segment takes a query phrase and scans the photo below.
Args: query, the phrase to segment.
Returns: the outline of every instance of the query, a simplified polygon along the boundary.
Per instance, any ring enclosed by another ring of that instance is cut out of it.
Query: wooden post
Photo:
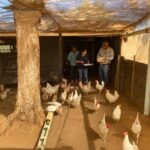
[[[120,67],[121,71],[120,72],[120,76],[119,87],[120,91],[124,94],[125,91],[124,90],[125,86],[124,88],[125,80],[125,59],[122,55],[120,62],[121,60],[121,66]]]
[[[133,58],[132,72],[132,76],[131,85],[131,89],[130,94],[131,98],[133,98],[134,84],[135,70],[135,54]]]
[[[95,50],[94,46],[95,48],[94,41],[93,39],[92,41],[92,61],[93,65],[92,68],[94,71],[94,60],[95,62],[94,58],[95,60],[94,55],[94,50],[95,52],[94,48]]]
[[[41,106],[40,91],[40,49],[39,44],[38,25],[41,14],[39,11],[33,10],[21,11],[17,10],[13,12],[15,13],[14,14],[16,26],[17,42],[17,50],[18,78],[18,85],[17,100],[17,104],[16,106],[19,112],[24,114],[26,119],[32,122],[40,122],[37,120],[41,120],[43,115],[43,110]]]
[[[120,67],[120,63],[121,57],[122,56],[118,55],[117,67],[116,71],[115,80],[115,89],[119,90],[119,82],[121,81],[119,81]]]
[[[53,112],[48,112],[44,125],[42,129],[42,131],[39,139],[38,142],[36,149],[37,150],[44,150],[45,148],[48,136],[52,123],[53,117]]]
[[[0,52],[0,84],[2,84],[3,74],[2,61],[2,56]]]
[[[150,41],[149,44],[149,52],[148,63],[147,72],[146,87],[145,97],[144,110],[144,115],[149,115],[150,111]]]
[[[62,77],[62,68],[63,64],[62,59],[63,61],[62,56],[62,49],[63,51],[62,43],[62,35],[63,34],[59,33],[59,52],[58,50],[59,55],[58,53],[59,57],[58,56],[59,60],[59,71],[61,74]]]

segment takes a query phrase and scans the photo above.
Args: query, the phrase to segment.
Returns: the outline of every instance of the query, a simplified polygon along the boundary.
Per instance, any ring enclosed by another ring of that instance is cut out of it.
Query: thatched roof
[[[15,31],[14,19],[12,10],[14,9],[25,10],[32,9],[37,9],[41,11],[43,15],[40,22],[39,30],[43,32],[82,32],[80,33],[87,32],[105,32],[103,33],[111,32],[113,33],[121,31],[128,26],[136,22],[145,16],[150,12],[150,0],[42,0],[0,0],[0,31],[3,32],[8,31],[6,32],[11,32]]]

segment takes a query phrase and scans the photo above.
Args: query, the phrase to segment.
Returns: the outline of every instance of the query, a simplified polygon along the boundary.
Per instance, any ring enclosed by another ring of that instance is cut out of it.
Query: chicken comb
[[[110,124],[106,123],[107,128],[110,128],[112,126]]]
[[[108,92],[110,90],[106,89],[105,88],[105,92]]]
[[[128,133],[126,130],[124,133],[123,131],[123,134],[124,136],[129,134]]]

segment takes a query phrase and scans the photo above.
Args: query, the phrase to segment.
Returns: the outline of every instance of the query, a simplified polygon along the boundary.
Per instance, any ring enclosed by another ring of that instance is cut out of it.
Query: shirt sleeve
[[[100,48],[98,54],[97,53],[97,58],[99,58],[104,57],[102,53],[102,48]]]
[[[69,61],[71,61],[71,53],[69,53],[67,59]]]
[[[109,52],[109,56],[108,54],[107,59],[108,60],[110,61],[114,59],[114,50],[111,48]]]

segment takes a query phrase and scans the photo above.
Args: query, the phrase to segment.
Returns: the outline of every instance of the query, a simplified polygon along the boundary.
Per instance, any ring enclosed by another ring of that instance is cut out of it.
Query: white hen
[[[78,96],[78,97],[76,101],[76,105],[80,105],[81,99],[82,99],[82,95],[81,92]]]
[[[73,104],[76,105],[80,105],[80,103],[82,95],[80,93],[79,96],[77,90],[75,90],[75,92],[73,96]]]
[[[94,110],[96,110],[100,109],[100,104],[97,100],[95,96],[94,101]]]
[[[134,122],[133,121],[132,128],[131,129],[133,133],[136,137],[136,143],[138,143],[138,141],[141,131],[141,125],[139,119],[139,113],[137,113],[137,115]]]
[[[101,94],[102,89],[103,90],[105,84],[102,80],[101,85],[98,80],[95,80],[96,84],[96,88]]]
[[[43,87],[42,90],[44,93],[49,94],[49,96],[53,96],[52,95],[57,93],[59,88],[59,85],[57,85],[53,86],[48,83],[47,83],[46,87]]]
[[[0,93],[0,99],[3,100],[7,98],[8,94],[8,93],[10,90],[11,89],[8,89],[4,90],[4,91]]]
[[[117,105],[115,109],[113,110],[112,117],[114,121],[119,121],[121,117],[121,105]]]
[[[65,102],[67,97],[67,93],[65,89],[61,94],[61,98],[60,96],[62,103],[63,105],[64,103]]]
[[[65,87],[65,91],[68,93],[69,93],[71,88],[70,83]]]
[[[103,116],[103,117],[99,124],[99,135],[101,139],[105,142],[106,142],[107,132],[108,134],[109,128],[109,127],[106,123],[105,116],[105,112]]]
[[[133,144],[130,143],[128,135],[128,132],[125,132],[124,134],[124,138],[122,144],[122,150],[138,150],[138,149],[137,145],[133,142]]]
[[[78,94],[76,89],[73,96],[73,101],[76,101],[78,97]]]
[[[118,100],[119,96],[118,92],[116,90],[114,91],[114,95],[109,92],[111,91],[107,90],[106,91],[106,98],[110,104],[113,103],[114,103]]]
[[[69,105],[69,108],[71,103],[72,103],[73,99],[73,92],[71,92],[68,96],[67,101]]]
[[[90,92],[91,86],[91,81],[89,81],[87,85],[83,85],[81,81],[79,83],[80,90],[81,88],[82,93],[88,94]]]

